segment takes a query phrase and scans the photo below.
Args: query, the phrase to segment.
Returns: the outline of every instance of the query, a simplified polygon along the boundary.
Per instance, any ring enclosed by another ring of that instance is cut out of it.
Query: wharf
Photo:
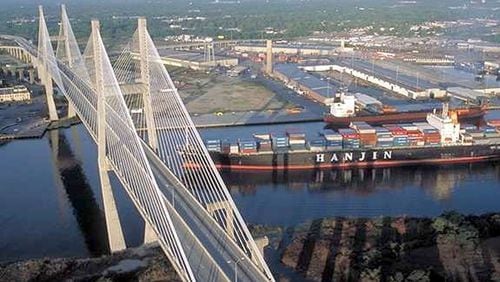
[[[0,134],[0,140],[24,139],[35,138],[41,138],[44,134],[49,126],[49,122],[48,121],[44,121],[38,124],[37,124],[32,127],[25,129],[19,132],[8,134]]]
[[[252,111],[248,112],[243,112],[227,113],[219,116],[214,114],[207,114],[192,116],[193,122],[197,128],[229,127],[234,126],[263,125],[311,122],[316,122],[323,121],[322,113],[303,112],[294,114],[289,113],[285,110],[280,110],[278,111],[268,111],[256,112]]]
[[[25,128],[21,130],[16,132],[12,132],[5,134],[0,134],[0,141],[4,141],[16,139],[23,139],[40,138],[44,135],[47,130],[52,130],[62,128],[66,128],[81,122],[79,118],[76,117],[72,118],[66,118],[51,122],[46,120],[41,120],[35,124],[25,125]],[[6,128],[17,125],[18,124],[14,124],[3,127]]]

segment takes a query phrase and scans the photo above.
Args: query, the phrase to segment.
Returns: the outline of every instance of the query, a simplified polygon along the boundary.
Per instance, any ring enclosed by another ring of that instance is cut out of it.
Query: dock
[[[252,112],[254,111],[244,112],[226,113],[222,115],[210,114],[194,115],[192,118],[195,125],[198,128],[228,127],[235,126],[264,125],[275,124],[301,123],[306,122],[318,122],[323,121],[322,113],[314,113],[306,111],[299,113],[292,114],[287,112],[286,110],[280,110],[278,111],[272,111]]]

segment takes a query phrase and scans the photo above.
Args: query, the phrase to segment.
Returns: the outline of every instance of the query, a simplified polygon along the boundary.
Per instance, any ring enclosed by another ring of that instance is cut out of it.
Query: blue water
[[[421,168],[377,169],[336,172],[316,172],[290,173],[286,178],[282,176],[274,177],[261,173],[250,175],[246,174],[235,180],[231,180],[228,184],[237,203],[245,218],[251,222],[266,224],[292,226],[316,218],[336,216],[356,217],[393,216],[405,215],[416,216],[436,216],[447,210],[457,210],[464,213],[477,214],[496,211],[500,211],[500,203],[496,200],[500,193],[500,164],[475,164],[442,168]],[[244,179],[266,178],[256,185]]]
[[[432,216],[450,210],[476,214],[500,211],[500,164],[479,164],[439,168],[403,168],[318,172],[222,174],[243,216],[249,224],[268,224],[289,226],[320,217],[345,216],[368,216],[393,215]],[[83,126],[78,126],[47,134],[40,139],[14,141],[0,147],[0,261],[4,261],[46,256],[78,256],[99,255],[107,251],[106,237],[97,169],[96,147]],[[124,231],[128,246],[138,246],[142,241],[143,223],[128,197],[116,179],[112,178],[113,186]],[[324,127],[322,123],[206,129],[201,131],[203,138],[236,138],[250,135],[255,132],[285,132],[286,128],[305,131],[310,135],[314,135]],[[54,156],[52,148],[57,148],[59,153]]]

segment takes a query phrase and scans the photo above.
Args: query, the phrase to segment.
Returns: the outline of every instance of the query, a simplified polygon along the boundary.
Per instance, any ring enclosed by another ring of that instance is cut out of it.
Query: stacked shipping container
[[[287,131],[287,135],[289,144],[289,148],[292,150],[304,150],[305,148],[306,142],[305,133],[294,132],[292,131]]]
[[[350,127],[350,128],[355,129],[359,136],[360,145],[363,147],[368,148],[372,148],[376,146],[377,144],[377,139],[376,130],[371,126],[365,122],[351,122]]]
[[[232,154],[239,154],[237,153],[249,154],[259,152],[264,152],[298,150],[305,150],[308,144],[307,148],[311,151],[333,151],[346,149],[371,148],[377,147],[379,148],[432,145],[441,145],[441,136],[439,130],[426,122],[417,122],[410,124],[387,124],[380,127],[373,127],[364,122],[354,122],[350,124],[350,128],[339,129],[338,132],[331,130],[326,130],[320,133],[322,138],[313,139],[307,142],[305,133],[291,131],[287,131],[286,135],[254,134],[254,139],[250,140],[239,140],[237,144],[222,142],[218,139],[206,140],[206,146],[209,151],[214,151]],[[464,144],[500,144],[500,126],[494,127],[498,123],[493,122],[486,126],[479,128],[472,125],[462,125],[460,129],[460,141]]]
[[[221,151],[221,140],[217,139],[212,139],[214,140],[206,140],[205,144],[208,151],[222,152]]]

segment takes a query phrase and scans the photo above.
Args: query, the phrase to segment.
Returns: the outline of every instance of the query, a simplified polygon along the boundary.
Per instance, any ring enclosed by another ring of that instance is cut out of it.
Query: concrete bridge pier
[[[29,82],[30,84],[34,84],[35,82],[35,71],[34,69],[30,69],[28,70],[29,76]]]
[[[19,81],[23,82],[22,81],[24,80],[24,69],[19,69],[18,72]]]

